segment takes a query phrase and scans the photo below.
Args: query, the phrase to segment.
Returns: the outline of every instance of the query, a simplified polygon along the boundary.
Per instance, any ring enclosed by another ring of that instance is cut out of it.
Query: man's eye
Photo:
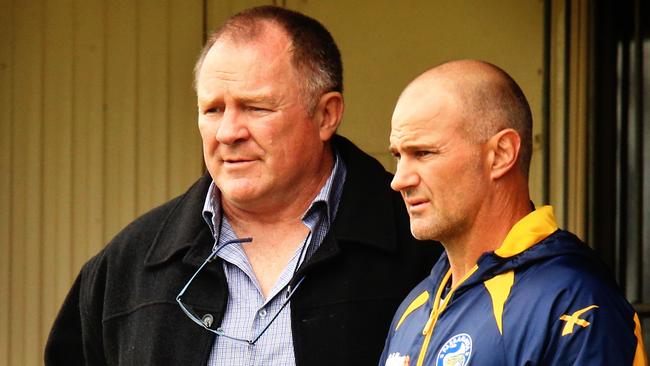
[[[247,109],[252,112],[268,112],[269,110],[265,108],[257,106],[248,106]]]
[[[207,114],[223,113],[223,108],[221,107],[212,107],[207,109],[206,109],[204,113]]]
[[[421,158],[426,157],[432,154],[432,152],[430,151],[416,151],[415,154],[416,157]]]

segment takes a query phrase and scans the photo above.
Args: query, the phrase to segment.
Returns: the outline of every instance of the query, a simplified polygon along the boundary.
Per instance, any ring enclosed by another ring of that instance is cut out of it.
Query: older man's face
[[[281,201],[289,201],[302,190],[309,190],[315,181],[320,183],[319,170],[325,152],[324,143],[319,136],[319,128],[307,111],[299,77],[291,61],[290,44],[287,36],[281,31],[270,26],[256,40],[236,43],[227,37],[220,39],[207,54],[197,77],[198,121],[203,144],[204,157],[207,168],[227,203],[245,209],[271,209]]]

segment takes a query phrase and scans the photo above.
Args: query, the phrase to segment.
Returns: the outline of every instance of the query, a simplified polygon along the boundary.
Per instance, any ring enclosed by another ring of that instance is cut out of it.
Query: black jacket
[[[202,207],[211,179],[207,173],[184,194],[138,218],[121,232],[97,255],[85,264],[66,299],[50,334],[45,352],[45,363],[49,365],[89,364],[94,365],[206,365],[215,336],[189,320],[174,301],[178,292],[210,252],[214,241],[202,215]],[[346,164],[347,175],[337,216],[330,231],[317,251],[298,271],[306,277],[291,301],[292,330],[297,365],[375,365],[381,353],[390,322],[395,310],[411,288],[427,275],[441,250],[440,245],[416,241],[410,234],[408,218],[401,197],[388,188],[391,176],[374,160],[343,138],[336,136],[333,142]],[[207,272],[198,277],[185,294],[186,303],[192,306],[200,316],[211,314],[214,318],[214,328],[220,324],[227,302],[227,286],[222,266],[216,261],[206,267]]]

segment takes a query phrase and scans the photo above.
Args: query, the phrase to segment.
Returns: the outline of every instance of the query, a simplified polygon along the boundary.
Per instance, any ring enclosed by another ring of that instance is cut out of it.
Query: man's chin
[[[411,232],[414,237],[419,240],[433,240],[431,230],[428,228],[415,225],[411,225]]]
[[[254,187],[247,187],[243,185],[237,185],[229,184],[220,189],[221,193],[222,200],[226,200],[238,206],[243,206],[249,204],[253,202],[257,199],[258,193]]]

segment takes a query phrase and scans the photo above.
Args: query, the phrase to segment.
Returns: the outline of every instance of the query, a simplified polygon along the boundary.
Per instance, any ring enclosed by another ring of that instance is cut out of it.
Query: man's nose
[[[250,136],[248,128],[243,116],[238,111],[227,108],[219,122],[216,132],[216,138],[219,143],[230,145],[247,140]]]
[[[419,183],[419,176],[404,159],[400,159],[397,164],[397,168],[394,176],[391,182],[391,188],[394,190],[399,192],[417,186]]]

